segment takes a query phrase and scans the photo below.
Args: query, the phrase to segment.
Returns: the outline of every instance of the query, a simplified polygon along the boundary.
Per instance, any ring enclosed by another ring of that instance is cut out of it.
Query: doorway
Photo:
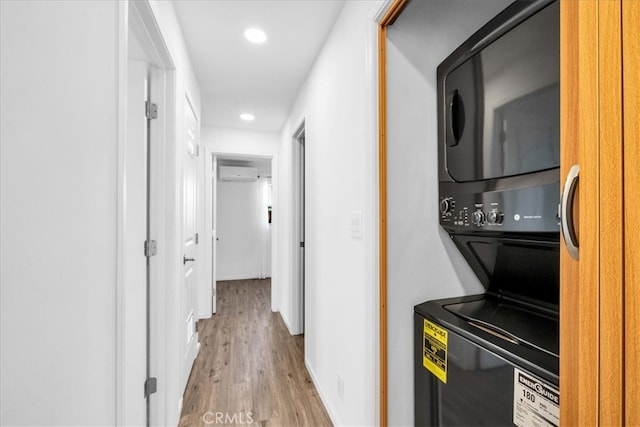
[[[161,251],[155,252],[155,242],[165,243],[165,216],[162,204],[168,184],[165,178],[166,135],[171,134],[175,126],[175,118],[170,113],[173,109],[173,88],[171,83],[174,67],[161,35],[155,24],[155,18],[148,1],[127,3],[121,11],[128,15],[126,36],[121,39],[122,64],[120,76],[122,89],[119,98],[120,121],[118,191],[119,212],[118,216],[117,347],[117,390],[116,417],[118,425],[139,425],[164,424],[164,407],[160,404],[164,399],[164,388],[156,385],[156,381],[164,381],[164,364],[163,359],[164,334],[160,308],[163,300],[165,258]]]
[[[294,289],[294,298],[295,316],[298,326],[294,328],[298,334],[304,334],[305,326],[305,214],[305,194],[306,190],[305,183],[305,124],[303,122],[294,135],[293,149],[294,193],[294,246],[295,253],[293,265],[295,270],[292,276],[296,282]]]
[[[207,162],[205,181],[206,198],[210,200],[206,202],[206,228],[209,232],[206,258],[208,263],[205,295],[211,295],[211,314],[218,312],[217,281],[257,279],[271,278],[274,264],[273,241],[274,234],[272,217],[274,180],[272,180],[274,158],[271,156],[207,152]]]
[[[140,242],[147,242],[149,234],[149,141],[151,136],[143,107],[149,100],[149,67],[145,61],[130,58],[127,67],[127,133],[124,151],[126,175],[123,183],[124,187],[125,215],[124,219],[123,276],[125,283],[125,293],[124,320],[127,327],[124,332],[127,350],[125,362],[129,373],[125,379],[124,390],[124,400],[127,405],[125,420],[134,420],[139,423],[144,423],[148,416],[149,401],[146,390],[144,396],[137,392],[147,379],[149,354],[149,291],[150,279],[147,253],[140,250]],[[134,38],[130,37],[130,45]]]

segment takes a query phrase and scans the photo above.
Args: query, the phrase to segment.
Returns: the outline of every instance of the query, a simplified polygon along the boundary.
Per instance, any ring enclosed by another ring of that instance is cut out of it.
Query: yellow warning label
[[[439,326],[425,319],[424,321],[423,344],[423,366],[444,383],[447,383],[447,354],[448,332]]]

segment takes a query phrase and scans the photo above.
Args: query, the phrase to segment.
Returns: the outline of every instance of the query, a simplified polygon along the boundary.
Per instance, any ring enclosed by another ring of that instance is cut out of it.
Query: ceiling
[[[206,125],[257,130],[278,131],[282,129],[297,95],[319,51],[344,3],[344,0],[174,0],[175,7],[202,95],[202,123]],[[251,27],[262,29],[268,38],[264,44],[252,44],[244,38],[244,31]],[[254,114],[256,119],[248,123],[240,120],[239,115],[246,112]]]

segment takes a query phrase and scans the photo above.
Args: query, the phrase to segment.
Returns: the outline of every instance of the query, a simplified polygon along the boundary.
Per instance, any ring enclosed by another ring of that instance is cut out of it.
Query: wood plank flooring
[[[278,312],[273,314],[270,309],[270,280],[221,281],[217,283],[218,300],[217,304],[218,312],[209,319],[201,320],[198,325],[201,347],[186,388],[180,423],[180,427],[212,425],[311,426],[332,426],[331,421],[320,399],[304,364],[304,336],[290,336]]]

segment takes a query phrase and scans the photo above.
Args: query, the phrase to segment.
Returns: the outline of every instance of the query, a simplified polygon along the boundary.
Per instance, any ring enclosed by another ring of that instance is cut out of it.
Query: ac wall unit
[[[220,166],[219,170],[220,180],[225,181],[253,182],[257,180],[258,177],[256,168],[247,167]]]

